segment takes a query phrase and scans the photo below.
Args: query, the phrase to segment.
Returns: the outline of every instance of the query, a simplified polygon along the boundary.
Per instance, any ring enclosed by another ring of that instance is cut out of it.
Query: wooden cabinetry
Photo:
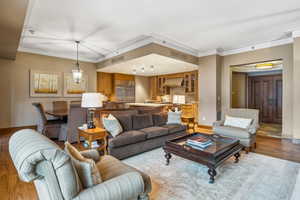
[[[196,88],[198,87],[197,83],[198,85],[198,79],[197,77],[198,73],[196,72],[187,72],[189,73],[184,73],[184,78],[185,92],[188,93],[196,93]]]
[[[109,73],[99,72],[97,72],[97,91],[103,94],[109,98],[110,98],[113,93],[113,74]]]
[[[178,78],[182,78],[183,80],[183,86],[185,90],[185,93],[189,95],[195,95],[197,98],[198,90],[198,71],[192,71],[190,72],[180,73],[164,75],[152,77],[150,78],[151,88],[151,97],[154,101],[156,98],[156,96],[170,95],[171,88],[164,85],[167,79]]]

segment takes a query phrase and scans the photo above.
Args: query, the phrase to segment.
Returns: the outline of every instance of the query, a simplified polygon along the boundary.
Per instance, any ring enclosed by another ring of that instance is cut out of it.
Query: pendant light
[[[72,70],[73,79],[75,83],[79,84],[81,82],[82,78],[83,71],[80,68],[78,58],[78,48],[80,41],[75,41],[77,50],[77,56],[76,69]]]

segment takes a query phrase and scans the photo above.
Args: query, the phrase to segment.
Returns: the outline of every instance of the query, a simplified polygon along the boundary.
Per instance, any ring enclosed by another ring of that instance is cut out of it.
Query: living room
[[[0,90],[1,94],[0,109],[0,164],[1,168],[0,191],[3,199],[197,199],[244,199],[293,200],[300,199],[300,156],[300,107],[298,101],[299,96],[300,32],[300,2],[293,0],[278,2],[265,1],[221,2],[204,0],[191,2],[169,1],[160,2],[146,1],[121,2],[54,0],[39,1],[35,0],[5,0],[0,3]],[[257,77],[257,68],[265,68]],[[277,133],[268,130],[279,127]],[[258,103],[252,99],[264,99]],[[238,8],[233,12],[229,12],[233,7]],[[258,90],[251,90],[257,86]]]

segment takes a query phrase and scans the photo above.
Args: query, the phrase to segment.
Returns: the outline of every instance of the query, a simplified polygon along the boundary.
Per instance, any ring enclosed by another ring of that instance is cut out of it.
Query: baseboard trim
[[[292,143],[295,144],[300,144],[300,139],[292,139]]]
[[[31,125],[33,126],[26,126],[14,127],[4,128],[0,128],[0,132],[13,132],[24,129],[32,129],[36,130],[37,128],[37,126],[35,125]]]

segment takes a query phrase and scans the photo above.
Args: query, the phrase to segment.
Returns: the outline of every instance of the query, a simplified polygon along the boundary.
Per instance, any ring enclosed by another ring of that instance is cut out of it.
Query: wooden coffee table
[[[208,173],[210,176],[209,183],[214,183],[216,174],[217,176],[216,168],[225,161],[231,157],[235,155],[235,163],[239,162],[240,152],[244,147],[239,143],[239,140],[234,139],[217,135],[210,135],[202,133],[193,133],[188,135],[179,137],[168,141],[167,140],[163,148],[165,152],[166,164],[168,166],[170,161],[171,157],[171,153],[189,160],[194,161],[207,166],[209,168]],[[203,150],[199,150],[186,145],[186,140],[200,135],[209,138],[214,141],[212,145]]]

